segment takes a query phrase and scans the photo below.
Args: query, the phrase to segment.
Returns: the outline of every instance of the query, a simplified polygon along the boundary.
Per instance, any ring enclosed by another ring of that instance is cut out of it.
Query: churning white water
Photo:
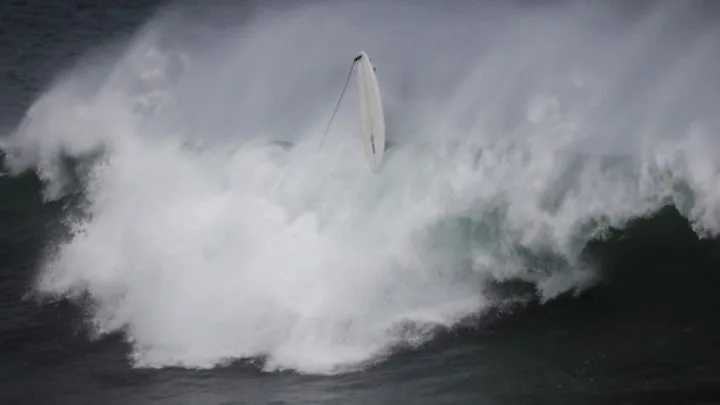
[[[335,372],[372,360],[399,343],[419,343],[431,338],[431,326],[450,326],[494,304],[482,293],[485,281],[519,278],[534,282],[545,299],[593,282],[593,269],[577,260],[584,243],[598,231],[653,211],[666,202],[674,203],[704,231],[718,229],[716,143],[718,88],[718,28],[708,28],[696,11],[675,1],[627,11],[604,3],[574,5],[567,3],[535,7],[487,2],[481,5],[414,2],[408,5],[299,3],[287,9],[218,7],[199,14],[177,6],[149,22],[126,48],[94,55],[64,74],[35,104],[20,127],[3,141],[11,170],[33,168],[47,181],[47,198],[57,198],[71,186],[62,158],[92,159],[88,170],[78,173],[87,198],[83,218],[67,217],[74,232],[47,259],[37,285],[38,293],[68,297],[86,295],[93,301],[88,315],[98,335],[121,331],[131,344],[135,366],[211,367],[236,358],[266,357],[268,370],[288,368],[311,373]],[[352,85],[321,151],[320,136],[353,56],[361,49],[368,51],[375,62],[387,110],[389,148],[382,170],[376,176],[367,167],[360,142],[355,89]],[[620,163],[610,164],[601,156],[621,154]],[[550,254],[553,266],[532,257]]]

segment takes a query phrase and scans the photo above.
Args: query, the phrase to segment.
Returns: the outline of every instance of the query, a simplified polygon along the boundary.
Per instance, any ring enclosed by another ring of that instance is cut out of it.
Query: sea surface
[[[720,3],[711,1],[294,1],[174,1],[7,0],[0,9],[0,404],[45,404],[720,404],[720,69]],[[380,173],[369,171],[361,146],[355,84],[352,80],[321,148],[320,141],[355,54],[365,49],[377,68],[387,123],[388,146]]]

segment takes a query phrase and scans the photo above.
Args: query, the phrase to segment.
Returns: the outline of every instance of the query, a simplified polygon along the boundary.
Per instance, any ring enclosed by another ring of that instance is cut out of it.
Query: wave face
[[[488,283],[517,279],[534,284],[543,300],[593,285],[598,270],[582,256],[587,242],[667,204],[675,205],[701,235],[713,235],[719,229],[717,143],[718,27],[688,1],[611,7],[611,3],[562,3],[534,6],[490,2],[459,7],[429,2],[401,6],[382,3],[312,3],[283,8],[180,5],[162,10],[126,45],[98,50],[61,75],[29,110],[23,123],[1,142],[11,173],[33,170],[43,179],[48,201],[79,192],[83,203],[65,214],[70,236],[50,247],[35,288],[40,296],[76,299],[85,306],[92,331],[98,336],[121,332],[132,347],[132,363],[139,367],[213,367],[233,359],[262,358],[265,370],[290,369],[306,373],[340,373],[378,360],[395,346],[426,342],[438,327],[447,327],[502,303],[485,291]],[[369,171],[362,152],[352,86],[322,149],[318,150],[321,134],[353,56],[361,48],[370,53],[376,65],[387,112],[389,148],[381,173]]]

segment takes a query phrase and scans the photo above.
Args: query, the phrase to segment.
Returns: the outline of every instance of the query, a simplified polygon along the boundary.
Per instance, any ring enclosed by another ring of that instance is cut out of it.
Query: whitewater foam
[[[635,127],[631,123],[611,141],[592,137],[597,122],[618,118],[604,101],[614,99],[600,69],[580,74],[567,55],[586,46],[578,37],[602,42],[570,19],[585,12],[516,20],[502,14],[490,26],[507,36],[448,47],[448,43],[492,30],[486,26],[475,29],[475,20],[416,6],[407,9],[369,4],[362,6],[307,6],[269,13],[232,32],[204,32],[218,37],[213,46],[183,47],[171,40],[189,21],[170,18],[148,24],[96,88],[82,80],[92,66],[81,64],[39,99],[20,128],[3,146],[10,169],[34,168],[47,183],[49,198],[60,198],[68,185],[64,156],[92,161],[87,172],[78,173],[87,204],[82,218],[71,217],[72,234],[45,263],[37,288],[39,294],[90,298],[92,328],[99,336],[120,330],[132,345],[132,362],[141,367],[212,367],[231,359],[264,357],[266,370],[287,369],[319,373],[343,371],[382,355],[397,344],[420,343],[432,337],[432,326],[448,327],[495,304],[483,294],[484,282],[519,278],[535,283],[544,299],[591,284],[596,274],[579,257],[586,242],[597,234],[682,197],[675,185],[684,180],[696,195],[693,204],[679,204],[701,231],[719,229],[714,207],[717,166],[707,159],[709,135],[697,130],[689,141],[637,139],[622,141]],[[317,149],[326,111],[342,81],[349,47],[372,50],[388,103],[391,143],[381,174],[372,174],[364,163],[352,107],[340,114],[322,150]],[[534,43],[508,48],[519,35],[507,26],[541,31],[559,44],[530,51]],[[618,142],[643,144],[640,154],[610,166],[600,150]],[[441,54],[424,65],[411,63],[420,56],[405,48],[421,39]],[[364,36],[358,10],[379,16],[377,31]],[[299,41],[320,41],[311,58],[296,58]],[[408,23],[401,16],[409,10],[425,22],[423,27]],[[611,41],[602,50],[609,54],[618,43]],[[462,66],[446,66],[443,58]],[[309,90],[325,82],[318,93]]]

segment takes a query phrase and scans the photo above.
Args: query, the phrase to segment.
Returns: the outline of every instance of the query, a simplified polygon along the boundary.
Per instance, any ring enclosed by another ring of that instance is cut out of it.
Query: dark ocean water
[[[168,367],[153,369],[133,367],[128,359],[132,349],[121,332],[91,340],[86,327],[86,308],[67,300],[37,300],[31,293],[48,248],[67,237],[63,224],[66,212],[77,204],[74,194],[51,202],[43,198],[43,183],[33,171],[0,178],[0,404],[285,404],[314,403],[431,404],[720,404],[720,242],[712,238],[699,240],[688,223],[671,205],[613,232],[607,240],[589,242],[585,252],[598,265],[599,283],[577,295],[568,293],[546,302],[536,301],[492,310],[441,332],[420,347],[398,348],[390,357],[362,370],[333,376],[315,376],[292,372],[262,372],[254,363],[238,362],[203,370]],[[74,59],[106,40],[119,40],[133,33],[160,4],[148,1],[91,2],[82,0],[58,2],[13,0],[0,4],[0,128],[16,128],[27,108]],[[533,290],[529,285],[513,280],[490,285],[488,294],[515,297]]]

